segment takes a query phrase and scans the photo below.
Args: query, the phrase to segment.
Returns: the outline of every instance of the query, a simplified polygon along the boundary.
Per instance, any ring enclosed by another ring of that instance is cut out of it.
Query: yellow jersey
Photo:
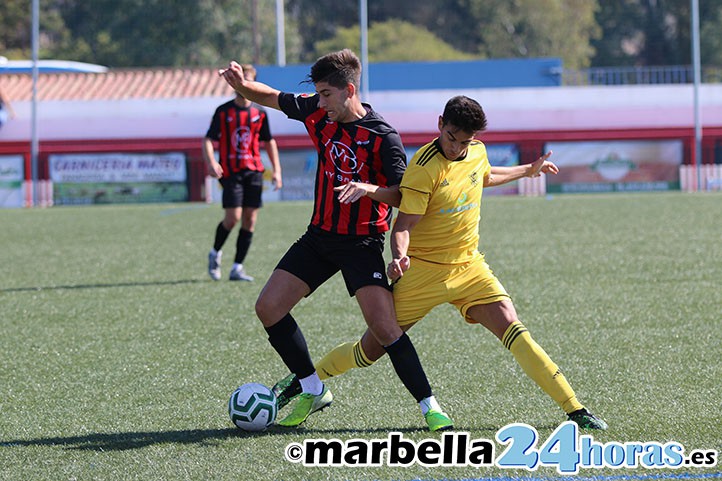
[[[465,157],[452,161],[444,157],[437,139],[420,148],[412,158],[403,176],[400,186],[402,198],[399,210],[404,213],[424,215],[411,231],[408,253],[410,257],[437,264],[462,264],[481,257],[478,248],[479,236],[480,206],[484,182],[491,169],[484,144],[476,139],[470,143]]]

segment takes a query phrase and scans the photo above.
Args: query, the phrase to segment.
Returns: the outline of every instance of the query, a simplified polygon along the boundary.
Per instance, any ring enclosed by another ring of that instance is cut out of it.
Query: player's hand
[[[349,182],[349,183],[341,186],[335,187],[334,191],[339,193],[338,196],[338,200],[343,204],[348,204],[357,201],[368,194],[371,189],[375,187],[361,182]]]
[[[235,61],[231,61],[227,69],[219,69],[218,74],[223,77],[230,86],[236,90],[237,90],[243,87],[244,79],[244,73],[242,68],[240,64]]]
[[[283,185],[281,172],[277,172],[279,173],[274,172],[272,176],[271,181],[275,191],[281,189]]]
[[[399,259],[394,259],[388,264],[387,269],[387,276],[393,281],[397,280],[409,269],[410,265],[410,259],[408,256],[404,256]]]
[[[526,175],[529,177],[537,177],[541,175],[541,173],[548,174],[556,174],[559,172],[559,168],[552,162],[548,160],[553,152],[549,151],[534,162],[530,164],[531,168],[530,172]]]
[[[221,165],[217,162],[212,162],[209,166],[209,175],[212,177],[217,178],[217,179],[222,177],[223,173],[223,169]]]

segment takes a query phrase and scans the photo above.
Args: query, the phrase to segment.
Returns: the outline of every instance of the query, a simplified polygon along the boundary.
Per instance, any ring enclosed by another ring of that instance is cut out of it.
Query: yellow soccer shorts
[[[488,304],[510,298],[503,286],[495,276],[483,257],[479,255],[477,259],[463,264],[445,265],[434,264],[411,258],[411,267],[393,286],[393,294],[398,323],[403,326],[415,323],[428,314],[434,307],[449,302],[458,309],[466,322],[473,323],[472,319],[467,316],[467,312],[472,306]]]

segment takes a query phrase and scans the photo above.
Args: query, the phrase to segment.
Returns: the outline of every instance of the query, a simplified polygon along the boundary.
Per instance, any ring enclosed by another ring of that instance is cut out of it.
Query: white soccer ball
[[[228,410],[231,421],[239,428],[248,431],[261,431],[275,421],[278,409],[276,396],[271,389],[264,385],[259,383],[246,383],[235,390],[229,399]]]

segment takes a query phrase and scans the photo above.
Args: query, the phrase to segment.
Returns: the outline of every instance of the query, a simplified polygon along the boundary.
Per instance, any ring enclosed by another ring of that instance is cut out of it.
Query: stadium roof
[[[111,70],[104,73],[81,73],[75,72],[53,73],[40,73],[38,77],[38,99],[42,101],[55,100],[109,100],[213,97],[232,96],[233,90],[218,76],[216,68],[159,68],[149,69]],[[0,78],[0,86],[11,101],[27,101],[32,99],[32,76],[28,74],[2,74]]]
[[[233,90],[217,75],[217,68],[168,68],[112,69],[83,63],[85,70],[53,70],[47,62],[40,71],[38,85],[39,100],[104,100],[188,98],[233,96]],[[429,90],[517,87],[560,86],[561,61],[557,59],[504,59],[500,60],[393,63],[371,63],[369,69],[370,91]],[[303,82],[307,77],[311,65],[261,66],[257,67],[259,80],[285,92],[313,92],[313,86]],[[29,70],[12,72],[6,68],[10,61],[0,65],[0,84],[11,101],[30,101],[32,94],[32,80]],[[65,64],[81,64],[76,61]]]

